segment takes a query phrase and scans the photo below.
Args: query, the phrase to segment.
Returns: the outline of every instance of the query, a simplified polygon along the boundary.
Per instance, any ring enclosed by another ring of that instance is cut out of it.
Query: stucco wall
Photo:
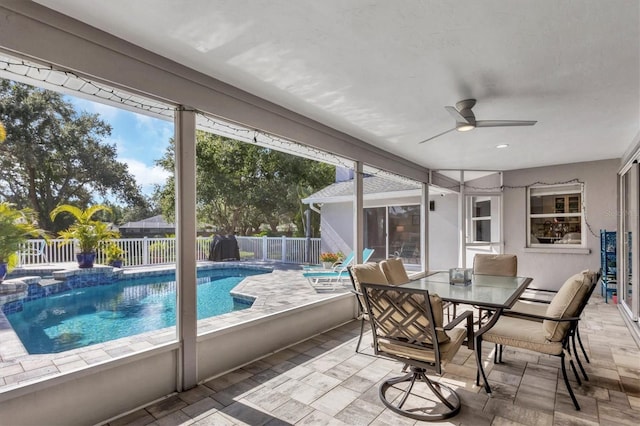
[[[429,270],[445,270],[452,267],[457,266],[458,258],[458,238],[459,217],[458,210],[458,194],[452,194],[448,195],[433,197],[435,210],[430,211],[429,220]]]
[[[332,204],[324,204],[321,209],[322,212],[321,217],[321,250],[334,252],[341,251],[346,254],[352,252],[353,242],[353,214],[352,203],[334,203]]]
[[[430,234],[429,239],[430,252],[429,257],[430,269],[447,269],[453,265],[457,265],[458,238],[457,234],[458,224],[458,198],[456,194],[443,196],[436,196],[431,198],[435,203],[435,210],[430,212],[429,221]],[[323,205],[321,218],[322,240],[322,251],[336,251],[340,250],[346,253],[352,252],[353,228],[353,212],[351,203],[333,203]],[[419,203],[419,197],[408,197],[404,199],[393,199],[385,202],[375,201],[365,202],[365,208],[382,206],[391,204],[402,205]]]
[[[557,289],[569,276],[586,268],[598,269],[600,264],[599,243],[599,229],[617,230],[617,172],[620,160],[604,160],[602,161],[578,163],[504,172],[504,233],[505,253],[512,253],[518,255],[518,274],[534,277],[533,286]],[[525,186],[534,184],[535,182],[554,183],[566,182],[576,178],[585,184],[585,192],[586,220],[589,226],[582,232],[587,235],[586,246],[590,250],[590,254],[558,253],[550,249],[544,253],[531,252],[526,249],[526,218],[527,192]]]

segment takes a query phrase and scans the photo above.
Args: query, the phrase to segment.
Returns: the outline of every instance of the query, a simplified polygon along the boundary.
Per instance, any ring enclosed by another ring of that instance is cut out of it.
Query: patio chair
[[[472,338],[473,328],[471,312],[466,312],[447,326],[443,326],[443,315],[442,300],[437,294],[430,295],[427,290],[375,284],[363,282],[362,286],[364,299],[369,313],[372,329],[374,351],[376,355],[398,360],[410,368],[410,372],[403,376],[387,379],[380,385],[379,396],[384,405],[396,413],[413,419],[425,421],[438,421],[455,416],[460,410],[460,400],[454,389],[441,383],[433,382],[427,375],[427,370],[441,375],[446,364],[453,359],[465,338]],[[453,327],[466,319],[466,329]]]
[[[473,274],[480,275],[485,275],[506,276],[513,277],[517,276],[517,256],[512,254],[475,254],[473,262]],[[478,309],[479,324],[481,324],[484,313],[482,309]],[[486,315],[490,315],[488,311]]]
[[[320,269],[314,270],[310,270],[303,272],[303,278],[304,276],[315,289],[325,289],[329,288],[335,290],[342,280],[347,278],[348,274],[347,269],[350,264],[344,262],[334,268],[329,270]],[[374,252],[374,249],[363,249],[363,263],[367,262]],[[352,263],[353,259],[349,262]]]
[[[358,317],[361,321],[360,334],[356,347],[356,352],[359,352],[359,347],[363,337],[365,321],[369,321],[369,315],[363,295],[361,287],[361,283],[364,282],[378,284],[389,284],[388,280],[377,263],[368,263],[364,264],[359,264],[348,267],[348,271],[352,285],[352,292],[356,295],[359,307],[359,312]]]
[[[413,261],[418,260],[420,243],[413,241],[407,241],[401,244],[400,250],[399,250],[394,253],[395,257],[404,258]]]
[[[37,247],[30,246],[26,249],[19,252],[19,261],[21,265],[29,263],[34,263],[29,261],[40,258],[45,262],[43,263],[49,263],[48,258],[46,252],[47,244],[47,240],[40,240]]]
[[[396,258],[390,258],[380,262],[380,266],[387,279],[389,284],[398,285],[404,284],[410,281],[403,262],[402,258]],[[449,302],[444,302],[443,306],[447,311],[447,316],[449,320],[456,317],[456,304]],[[453,313],[452,316],[450,309],[452,309]]]
[[[380,268],[384,274],[389,284],[395,285],[399,285],[404,284],[410,281],[402,260],[401,258],[390,258],[380,262]]]
[[[503,315],[526,318],[540,322],[544,321],[540,318],[546,315],[549,305],[553,299],[546,298],[542,299],[527,297],[521,297],[510,310],[504,312]],[[571,333],[571,343],[574,355],[580,369],[585,380],[589,379],[578,355],[576,343],[576,338],[587,363],[590,363],[590,361],[579,334],[579,322]],[[587,290],[587,293],[580,307],[578,316],[580,316],[587,304],[601,276],[601,271],[593,273],[586,270],[581,273],[587,274],[590,281],[590,286]],[[498,345],[494,354],[494,362],[498,361],[498,353],[501,360],[503,346]],[[560,290],[545,290],[536,289],[534,290],[556,295]]]
[[[491,395],[491,390],[484,372],[481,353],[483,340],[503,346],[509,346],[560,357],[563,377],[565,385],[577,411],[581,409],[570,385],[566,370],[565,359],[567,358],[579,384],[580,380],[570,353],[569,345],[571,336],[577,325],[581,313],[592,291],[593,274],[581,272],[572,276],[564,283],[547,308],[545,315],[541,316],[522,313],[518,314],[503,314],[497,321],[494,326],[484,333],[476,335],[476,353],[478,368],[477,381],[482,375],[487,393]],[[498,355],[498,362],[502,362],[501,349]]]

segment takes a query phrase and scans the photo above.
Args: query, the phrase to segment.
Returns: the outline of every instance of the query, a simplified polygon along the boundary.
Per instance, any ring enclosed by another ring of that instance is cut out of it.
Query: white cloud
[[[138,185],[142,186],[143,192],[149,195],[153,187],[154,184],[165,184],[170,175],[171,174],[160,167],[155,165],[148,165],[136,159],[128,158],[120,158],[119,160],[127,164],[129,172],[134,176]]]
[[[120,156],[128,151],[127,146],[127,142],[123,139],[120,137],[109,137],[104,140],[104,142],[111,145],[115,145],[116,151],[119,156]]]
[[[149,142],[153,141],[156,143],[147,143],[148,148],[153,150],[158,154],[163,155],[168,145],[169,139],[174,136],[173,127],[173,122],[167,122],[148,116],[135,113],[136,128],[141,139]]]

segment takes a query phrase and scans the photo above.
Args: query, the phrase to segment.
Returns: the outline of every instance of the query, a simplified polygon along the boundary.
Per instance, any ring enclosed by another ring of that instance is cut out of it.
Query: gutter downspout
[[[306,226],[306,231],[305,258],[305,262],[309,264],[312,262],[311,245],[311,216],[310,212],[311,210],[321,214],[320,209],[313,204],[313,202],[308,203],[309,209],[305,210]]]
[[[319,214],[321,214],[321,211],[319,207],[314,206],[314,204],[315,203],[311,202],[308,204],[310,209],[318,213]]]

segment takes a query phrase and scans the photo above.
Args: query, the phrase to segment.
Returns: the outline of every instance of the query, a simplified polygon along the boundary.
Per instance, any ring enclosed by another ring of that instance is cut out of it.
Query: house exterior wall
[[[600,268],[599,229],[617,230],[617,171],[621,162],[615,159],[591,162],[577,163],[504,172],[503,212],[505,253],[512,253],[518,255],[518,274],[533,277],[532,285],[543,288],[558,289],[569,276],[587,268],[596,270]],[[527,199],[527,191],[525,186],[538,182],[553,183],[566,182],[576,178],[585,184],[584,204],[587,226],[583,231],[586,236],[586,246],[591,252],[587,254],[568,253],[556,251],[552,248],[541,250],[526,248],[527,217],[526,213]]]
[[[429,270],[446,270],[452,267],[456,267],[458,263],[458,243],[459,239],[458,234],[459,221],[458,206],[458,194],[451,194],[432,198],[434,202],[434,210],[430,211],[429,220]]]
[[[429,258],[430,269],[446,269],[457,264],[458,242],[457,231],[458,227],[457,202],[458,198],[456,194],[442,196],[437,196],[430,199],[435,201],[435,210],[430,212],[429,221],[429,227],[430,231],[429,242],[430,251]],[[353,215],[352,202],[324,204],[321,209],[322,251],[341,251],[346,254],[353,250]],[[365,201],[364,208],[377,207],[389,205],[402,205],[417,204],[421,201],[419,197],[407,197],[403,199],[396,198],[387,200],[383,202],[379,200]]]
[[[333,203],[331,204],[324,204],[321,208],[321,252],[328,252],[326,251],[334,252],[341,251],[346,255],[352,251],[353,243],[353,210],[352,203]]]

